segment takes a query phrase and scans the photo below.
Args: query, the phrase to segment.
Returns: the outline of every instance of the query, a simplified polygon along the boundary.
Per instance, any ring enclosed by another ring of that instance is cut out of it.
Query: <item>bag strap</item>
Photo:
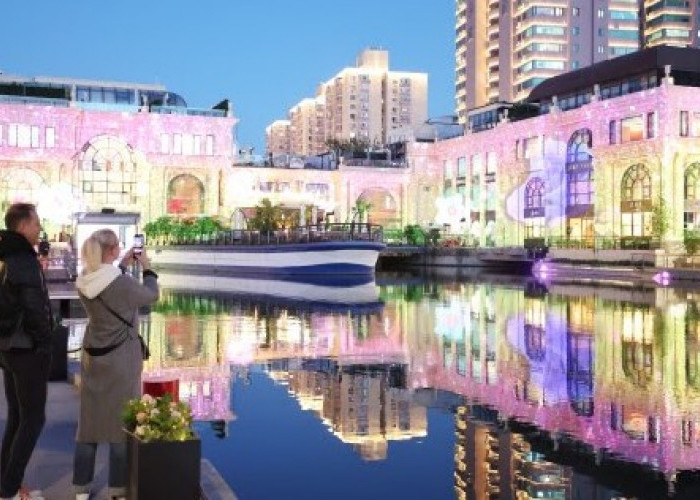
[[[97,295],[96,299],[97,298],[111,314],[120,320],[128,326],[128,327],[133,328],[133,324],[132,323],[128,321],[115,311],[102,299],[101,295]]]

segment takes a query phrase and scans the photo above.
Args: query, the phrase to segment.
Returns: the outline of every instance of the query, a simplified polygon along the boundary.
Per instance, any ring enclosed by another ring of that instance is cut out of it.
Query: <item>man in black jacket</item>
[[[41,226],[34,204],[16,203],[9,207],[5,215],[6,231],[0,231],[0,365],[2,369],[8,410],[7,422],[0,455],[0,498],[31,498],[21,486],[27,465],[44,424],[48,374],[51,357],[51,336],[52,322],[49,298],[42,271],[34,247],[38,244]]]

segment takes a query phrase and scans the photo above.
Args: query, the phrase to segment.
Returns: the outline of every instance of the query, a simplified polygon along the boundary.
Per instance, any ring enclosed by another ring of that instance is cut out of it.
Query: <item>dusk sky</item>
[[[183,96],[190,106],[208,108],[225,98],[232,99],[235,116],[239,119],[238,138],[240,146],[253,145],[257,154],[264,151],[264,129],[272,120],[286,118],[286,111],[303,98],[314,96],[317,85],[335,75],[341,68],[354,65],[357,54],[365,47],[380,47],[390,51],[390,69],[425,72],[429,75],[429,117],[454,113],[454,0],[298,0],[294,1],[190,0],[121,0],[113,3],[90,0],[49,1],[3,0],[0,16],[0,72],[27,76],[54,76],[162,84]]]

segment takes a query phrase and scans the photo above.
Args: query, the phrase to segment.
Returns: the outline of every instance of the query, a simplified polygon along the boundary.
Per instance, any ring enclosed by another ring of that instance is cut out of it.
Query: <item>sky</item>
[[[344,67],[353,66],[360,51],[368,47],[380,47],[390,52],[390,70],[428,72],[429,83],[428,116],[454,114],[454,0],[166,0],[120,0],[116,2],[93,0],[2,0],[0,7],[0,72],[30,77],[39,76],[66,77],[160,84],[184,97],[190,107],[209,108],[225,98],[230,99],[239,122],[237,129],[238,143],[242,146],[254,146],[256,154],[264,152],[265,127],[275,120],[286,118],[287,110],[305,97],[314,97],[318,84],[331,78]]]

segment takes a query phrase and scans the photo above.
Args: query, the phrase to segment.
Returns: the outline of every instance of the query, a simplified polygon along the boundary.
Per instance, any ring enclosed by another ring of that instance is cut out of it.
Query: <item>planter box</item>
[[[127,498],[131,500],[148,500],[157,499],[180,500],[196,500],[201,497],[200,482],[201,442],[198,438],[185,441],[158,441],[144,442],[135,437],[132,433],[127,432],[128,479],[127,488]]]

